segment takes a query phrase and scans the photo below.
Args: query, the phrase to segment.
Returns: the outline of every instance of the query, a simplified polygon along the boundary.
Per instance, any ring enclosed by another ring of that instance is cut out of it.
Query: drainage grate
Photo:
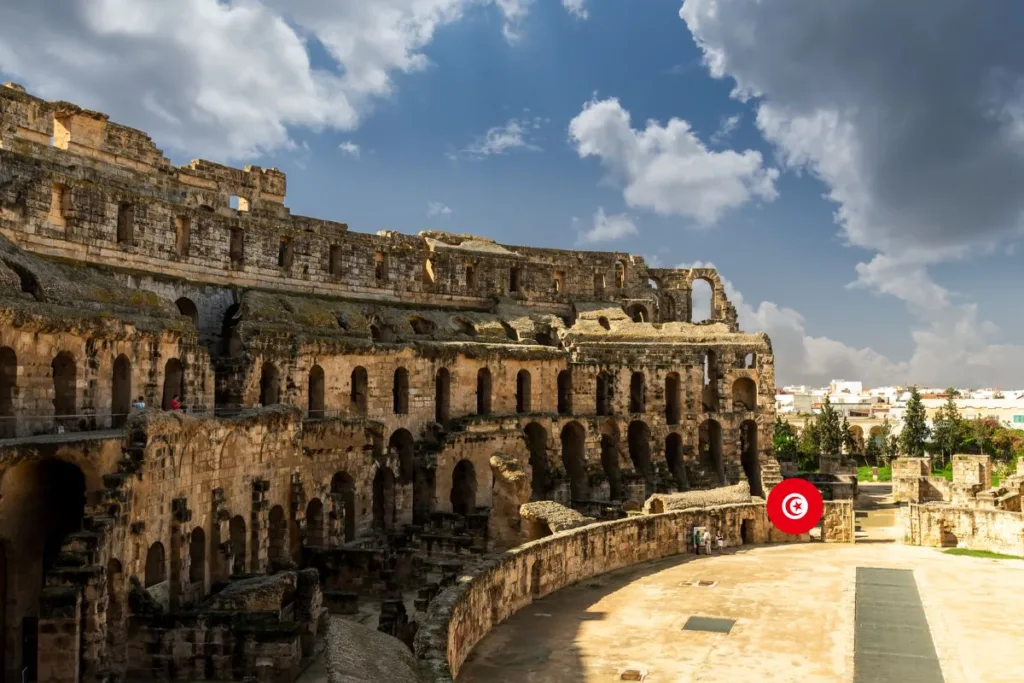
[[[691,616],[683,627],[683,630],[710,632],[716,633],[729,634],[736,620],[720,618],[701,617],[697,616]]]

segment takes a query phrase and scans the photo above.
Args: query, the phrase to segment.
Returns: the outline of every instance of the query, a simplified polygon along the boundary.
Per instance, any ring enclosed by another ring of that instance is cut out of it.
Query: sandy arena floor
[[[939,550],[886,543],[816,544],[746,547],[726,556],[678,557],[611,573],[569,588],[534,603],[499,626],[477,646],[460,673],[459,683],[544,683],[617,681],[627,668],[641,672],[644,682],[853,682],[855,568],[860,567],[912,568],[946,683],[998,683],[1024,680],[1008,655],[1024,647],[1024,635],[1016,621],[1024,609],[1024,561],[981,559],[943,555]],[[736,619],[729,635],[681,630],[690,615]],[[697,579],[718,582],[710,588],[687,585]]]

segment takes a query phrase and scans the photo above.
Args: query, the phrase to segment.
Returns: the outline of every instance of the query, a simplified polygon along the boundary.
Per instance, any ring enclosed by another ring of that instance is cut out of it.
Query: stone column
[[[40,617],[38,623],[38,670],[37,683],[78,683],[80,675],[81,634],[80,630],[81,590],[76,585],[46,588],[40,600]]]
[[[252,484],[252,508],[250,518],[250,573],[260,573],[268,567],[269,553],[269,502],[266,498],[270,487],[270,482],[266,480],[255,480]]]

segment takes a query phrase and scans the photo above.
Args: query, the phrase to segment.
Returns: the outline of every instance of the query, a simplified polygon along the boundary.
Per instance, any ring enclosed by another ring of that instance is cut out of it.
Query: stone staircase
[[[762,462],[761,469],[761,479],[764,492],[766,497],[773,487],[777,485],[783,480],[780,463],[775,457],[768,457]]]

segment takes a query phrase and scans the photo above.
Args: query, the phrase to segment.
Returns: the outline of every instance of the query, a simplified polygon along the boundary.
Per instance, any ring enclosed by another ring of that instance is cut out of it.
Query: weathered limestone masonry
[[[627,519],[594,524],[564,531],[514,548],[484,565],[475,576],[462,578],[457,586],[443,593],[432,602],[416,638],[415,651],[420,662],[424,681],[431,683],[451,683],[472,649],[493,627],[535,600],[579,581],[631,565],[691,551],[690,532],[694,526],[706,526],[715,533],[721,533],[730,547],[751,543],[807,541],[807,536],[789,536],[777,531],[768,520],[764,502],[750,502],[714,507],[632,516]],[[853,510],[851,501],[828,502],[825,520],[825,538],[841,542],[853,542]]]
[[[952,456],[953,479],[949,483],[942,478],[929,475],[930,465],[927,458],[906,458],[893,461],[894,494],[898,493],[897,501],[911,503],[899,511],[898,520],[904,531],[904,543],[938,547],[959,547],[1024,556],[1024,516],[1021,511],[1021,500],[1024,493],[1024,472],[1020,463],[1016,474],[1005,478],[996,486],[992,486],[992,466],[989,456],[959,454]]]
[[[129,677],[292,680],[311,654],[325,607],[410,642],[431,600],[461,572],[539,529],[537,517],[520,517],[523,503],[554,500],[588,519],[616,519],[640,508],[649,496],[736,486],[762,497],[782,476],[770,452],[774,415],[774,359],[767,335],[742,333],[716,271],[655,269],[626,253],[559,251],[500,245],[486,238],[437,232],[357,234],[341,223],[293,215],[285,205],[286,177],[276,169],[232,168],[201,160],[175,168],[145,134],[69,103],[43,101],[8,83],[0,91],[0,659],[4,681],[119,681]],[[710,320],[692,320],[692,289],[700,279],[714,292]]]

